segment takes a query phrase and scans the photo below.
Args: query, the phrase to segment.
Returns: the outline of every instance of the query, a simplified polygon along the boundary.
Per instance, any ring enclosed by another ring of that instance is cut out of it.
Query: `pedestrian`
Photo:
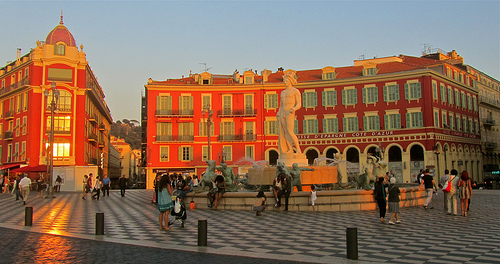
[[[379,214],[381,223],[385,223],[385,219],[387,203],[386,200],[386,192],[385,188],[387,187],[387,183],[385,181],[384,177],[379,177],[375,183],[374,187],[374,191],[373,195],[376,201],[379,208]]]
[[[26,205],[26,203],[28,196],[30,192],[31,183],[31,179],[26,176],[26,174],[24,174],[22,179],[20,181],[19,186],[21,190],[21,194],[23,198],[23,204]]]
[[[60,190],[62,182],[62,177],[61,179],[60,175],[57,175],[57,177],[55,181],[54,188],[54,192],[60,192]]]
[[[105,174],[103,179],[102,182],[102,193],[104,198],[107,195],[109,197],[110,184],[110,180],[107,175],[108,174]]]
[[[90,191],[90,182],[91,182],[88,176],[86,175],[84,175],[83,184],[83,191],[82,198],[84,201],[86,196]]]
[[[19,185],[21,178],[20,176],[17,176],[13,184],[13,188],[12,193],[15,194],[16,198],[16,201],[18,201],[20,197],[22,201],[23,197],[21,193],[20,187]]]
[[[155,180],[153,182],[153,186],[155,191],[154,196],[151,203],[158,204],[158,189],[160,180],[162,176],[160,175],[162,174],[157,173]],[[169,173],[165,174],[168,175],[168,174]]]
[[[450,177],[450,173],[448,169],[445,169],[445,174],[441,177],[439,185],[442,190],[445,184],[448,180]],[[448,211],[448,197],[447,193],[443,192],[444,202],[444,210],[447,211]]]
[[[433,209],[432,203],[432,199],[434,191],[438,189],[437,188],[434,181],[432,176],[430,174],[429,169],[426,169],[420,185],[420,190],[422,190],[424,186],[427,194],[427,198],[423,206],[426,211],[428,208]]]
[[[256,197],[255,202],[253,207],[252,207],[255,212],[256,210],[256,216],[260,216],[262,211],[264,211],[266,207],[265,203],[266,201],[266,197],[263,191],[259,191]]]
[[[4,175],[1,175],[0,178],[0,193],[3,193],[4,187]]]
[[[453,215],[457,216],[457,207],[458,189],[459,177],[457,177],[458,173],[457,169],[452,169],[451,171],[451,175],[448,181],[448,184],[451,184],[451,188],[449,192],[447,193],[448,197],[447,196],[448,204],[448,215]]]
[[[311,203],[313,211],[315,211],[315,202],[317,199],[317,194],[315,189],[315,185],[311,185],[311,189],[310,194]]]
[[[99,178],[100,177],[96,176],[95,184],[93,190],[92,200],[96,199],[99,200],[100,196],[101,187],[102,183]]]
[[[471,180],[467,171],[463,171],[460,177],[459,184],[458,183],[459,189],[459,196],[461,203],[461,208],[462,216],[467,216],[469,204],[469,200],[472,194],[472,191]]]
[[[3,178],[3,186],[4,188],[2,194],[7,193],[9,193],[10,189],[10,181],[8,175],[4,175]]]
[[[282,174],[277,175],[273,181],[273,186],[272,190],[274,195],[275,200],[275,204],[274,207],[276,208],[281,207],[281,202],[279,197],[278,196],[282,189]]]
[[[216,210],[224,193],[225,193],[226,185],[226,183],[224,178],[222,175],[218,175],[214,180],[216,185],[215,199],[213,209]]]
[[[38,198],[42,198],[44,192],[47,187],[47,183],[46,185],[44,178],[41,176],[37,178],[37,188],[39,195],[38,193]]]
[[[120,177],[119,181],[119,185],[121,193],[121,197],[124,197],[125,195],[125,191],[128,185],[128,182],[126,178],[125,179],[125,175],[122,175],[122,177]]]
[[[284,194],[285,198],[285,207],[284,211],[288,211],[289,199],[292,189],[291,180],[290,176],[284,173],[280,174],[282,178],[282,189],[278,195],[278,197],[281,201],[281,198]]]
[[[422,179],[424,175],[425,174],[423,169],[420,169],[420,171],[418,175],[417,174],[417,178],[416,182],[419,184],[421,184],[422,180]]]
[[[168,216],[170,211],[174,206],[171,195],[172,195],[173,191],[168,174],[161,177],[158,188],[159,189],[158,194],[158,209],[160,213],[159,216],[159,230],[170,230],[168,223]]]
[[[199,182],[198,177],[199,176],[195,175],[193,177],[193,187],[198,187]]]
[[[179,195],[183,204],[185,204],[184,201],[186,194],[193,191],[194,184],[193,186],[193,181],[190,175],[189,174],[184,182],[184,184],[182,190],[181,189]]]
[[[391,215],[389,222],[389,224],[393,225],[395,224],[393,220],[395,217],[397,225],[398,224],[402,222],[399,218],[400,210],[399,201],[400,203],[400,188],[395,185],[396,181],[396,177],[392,177],[391,179],[390,177],[390,184],[388,188],[388,204],[389,212]]]

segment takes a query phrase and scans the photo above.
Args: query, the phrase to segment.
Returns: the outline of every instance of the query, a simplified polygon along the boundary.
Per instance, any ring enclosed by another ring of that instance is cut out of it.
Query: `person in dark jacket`
[[[119,178],[119,185],[121,192],[121,196],[124,197],[125,195],[125,191],[127,187],[128,183],[128,181],[125,177],[125,175],[121,175],[123,176]]]
[[[385,223],[385,219],[387,203],[386,198],[386,191],[385,189],[388,185],[385,181],[384,177],[379,177],[375,183],[374,196],[375,199],[379,208],[380,215],[380,219],[381,223]]]
[[[277,177],[280,177],[281,178],[282,188],[279,192],[278,194],[279,204],[281,203],[281,198],[284,194],[285,198],[285,207],[284,211],[288,211],[289,197],[291,193],[292,189],[291,180],[290,176],[284,173],[282,173]]]

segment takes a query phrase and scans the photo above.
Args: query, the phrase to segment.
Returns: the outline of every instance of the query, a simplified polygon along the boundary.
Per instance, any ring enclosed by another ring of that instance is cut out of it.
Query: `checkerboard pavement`
[[[24,227],[24,206],[10,195],[0,195],[0,227],[55,235],[140,246],[224,255],[319,263],[354,263],[361,262],[388,263],[500,263],[500,190],[475,190],[471,202],[471,208],[468,217],[446,215],[443,209],[443,197],[441,192],[433,198],[434,209],[425,210],[420,206],[401,209],[401,224],[396,225],[380,224],[377,211],[337,212],[284,212],[280,210],[263,211],[262,216],[256,217],[253,211],[232,211],[207,209],[205,203],[194,210],[187,210],[188,217],[185,228],[181,228],[180,223],[175,223],[169,231],[158,231],[158,209],[150,203],[153,192],[149,190],[127,190],[126,197],[121,197],[118,191],[111,191],[111,196],[95,200],[82,200],[79,193],[57,193],[54,199],[37,198],[32,192],[26,206],[33,206],[33,227]],[[358,232],[359,261],[346,260],[346,227],[356,227]],[[197,247],[198,219],[208,219],[208,247]],[[105,213],[105,236],[95,236],[95,213]]]

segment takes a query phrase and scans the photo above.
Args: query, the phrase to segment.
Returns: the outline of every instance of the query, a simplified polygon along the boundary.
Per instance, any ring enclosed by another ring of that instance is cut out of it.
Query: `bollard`
[[[348,227],[346,231],[346,241],[347,255],[347,259],[356,260],[358,259],[358,244],[357,233],[357,229],[356,227],[350,228]]]
[[[198,246],[207,246],[207,221],[206,219],[204,220],[198,220]]]
[[[95,235],[104,235],[104,213],[96,213],[96,224]]]
[[[32,226],[33,214],[33,207],[25,207],[25,226]]]

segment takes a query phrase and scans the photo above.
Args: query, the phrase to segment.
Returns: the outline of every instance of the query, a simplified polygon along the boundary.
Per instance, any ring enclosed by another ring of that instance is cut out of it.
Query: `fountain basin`
[[[312,167],[308,166],[300,166],[302,167],[311,168],[315,171],[302,171],[300,175],[302,186],[303,184],[303,191],[310,191],[310,186],[314,184],[317,185],[328,184],[332,184],[337,183],[337,166],[316,166]],[[248,184],[261,186],[262,185],[272,185],[273,181],[276,176],[276,167],[265,167],[264,169],[258,168],[250,168],[248,171]],[[288,168],[289,170],[292,168]]]

